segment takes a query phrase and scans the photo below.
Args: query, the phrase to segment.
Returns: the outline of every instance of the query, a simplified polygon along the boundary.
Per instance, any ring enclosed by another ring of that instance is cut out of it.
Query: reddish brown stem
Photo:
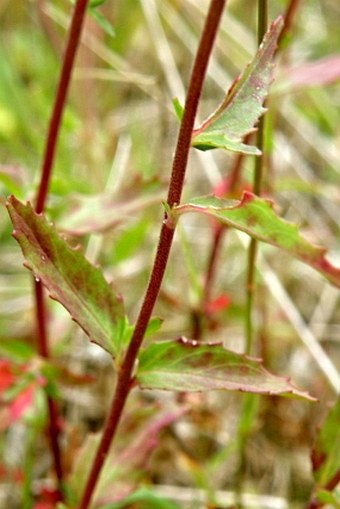
[[[329,491],[333,491],[337,486],[340,482],[340,469],[338,469],[333,476],[327,483],[324,487],[325,490]],[[325,504],[325,503],[319,501],[313,496],[308,503],[305,509],[318,509],[322,508]]]
[[[102,467],[113,439],[128,395],[133,383],[132,374],[138,352],[143,340],[147,325],[150,319],[162,282],[175,230],[171,229],[163,222],[154,264],[144,299],[127,352],[118,374],[116,387],[109,416],[106,422],[103,435],[78,509],[87,509]],[[197,52],[191,76],[182,120],[178,136],[167,200],[169,207],[179,202],[181,197],[195,117],[209,58],[226,0],[212,0],[209,9]]]
[[[51,116],[46,142],[41,172],[41,177],[36,200],[35,211],[39,213],[43,212],[48,190],[60,126],[68,90],[76,53],[79,44],[81,31],[86,11],[88,0],[77,0],[73,13],[61,71],[55,100]],[[47,402],[49,418],[48,432],[54,461],[54,466],[58,482],[59,499],[62,500],[62,481],[63,477],[61,457],[58,440],[59,430],[57,409],[53,400],[47,395]],[[49,358],[47,331],[46,325],[47,321],[43,288],[40,281],[35,281],[35,292],[36,310],[38,351],[41,356],[45,358]]]
[[[48,415],[49,417],[48,432],[54,463],[55,472],[58,480],[58,491],[59,499],[62,500],[62,481],[63,477],[61,457],[58,440],[59,430],[57,409],[53,400],[48,395],[47,399]],[[49,358],[46,325],[46,318],[45,301],[43,292],[44,290],[41,281],[35,281],[35,289],[36,311],[37,335],[38,353],[44,358]]]
[[[300,0],[290,0],[286,9],[284,16],[284,25],[282,30],[278,39],[278,48],[280,49],[283,42],[287,34],[291,31],[293,20],[300,2]]]
[[[47,137],[46,142],[41,173],[41,179],[38,191],[35,209],[38,213],[43,211],[48,191],[52,167],[54,159],[57,142],[62,116],[69,87],[70,80],[76,54],[79,45],[80,37],[87,6],[88,0],[77,0],[73,14],[64,56],[58,85]]]
[[[334,490],[336,486],[340,483],[340,469],[338,469],[336,473],[334,475],[328,482],[325,487],[326,489],[330,491]]]

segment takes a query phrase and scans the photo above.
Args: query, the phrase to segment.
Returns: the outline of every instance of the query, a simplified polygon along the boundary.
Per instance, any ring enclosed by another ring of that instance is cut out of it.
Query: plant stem
[[[47,196],[59,131],[72,71],[76,53],[79,44],[81,31],[86,11],[88,0],[77,0],[73,13],[59,80],[56,96],[52,112],[47,135],[41,171],[41,176],[36,200],[35,211],[39,213],[43,212]],[[47,395],[47,402],[49,418],[48,431],[54,463],[54,467],[58,482],[59,499],[62,500],[62,481],[63,477],[62,466],[60,451],[58,440],[59,430],[57,409],[53,400]],[[38,353],[45,358],[49,358],[49,353],[46,322],[47,323],[46,309],[44,296],[43,287],[40,281],[34,281],[35,291]]]
[[[63,112],[69,87],[71,75],[77,50],[79,45],[80,37],[87,6],[88,0],[77,0],[73,13],[67,42],[64,56],[58,85],[47,136],[41,172],[41,178],[37,196],[35,209],[38,214],[43,211],[48,191],[59,131]]]
[[[245,353],[250,354],[252,349],[254,325],[253,324],[253,306],[254,292],[255,270],[257,246],[257,242],[253,237],[250,241],[248,256],[248,267],[246,285],[246,290],[247,294],[246,299],[245,336]],[[264,160],[264,153],[263,155],[264,144],[265,116],[262,116],[259,122],[257,134],[257,145],[263,154],[255,159],[255,167],[253,188],[253,192],[257,195],[261,194],[263,178]],[[258,44],[260,44],[266,32],[268,24],[268,0],[259,0],[258,5]]]
[[[138,352],[143,340],[147,325],[149,321],[158,295],[165,271],[174,235],[174,228],[170,228],[163,222],[153,268],[136,324],[125,357],[117,374],[117,382],[111,408],[104,430],[85,488],[79,509],[87,509],[102,467],[115,434],[127,397],[133,385],[133,370]],[[190,81],[182,120],[177,141],[167,199],[167,204],[171,207],[176,203],[180,202],[196,113],[209,59],[213,46],[219,23],[227,0],[211,0],[210,5],[196,55]]]
[[[202,302],[200,302],[199,308],[202,313],[206,313],[206,305],[211,301],[212,287],[216,273],[218,258],[222,245],[225,234],[228,230],[228,228],[220,223],[216,222],[213,231],[213,236],[212,243],[205,273],[205,277],[202,294]],[[233,166],[230,172],[223,182],[223,189],[220,191],[222,195],[228,192],[233,193],[236,189],[240,179],[242,165],[245,154],[238,154],[235,159]],[[198,340],[202,337],[204,327],[202,317],[198,315],[197,320],[197,324],[193,327],[192,338]],[[247,135],[243,142],[246,144],[249,142],[250,135]]]
[[[278,48],[281,49],[283,41],[284,41],[286,36],[290,32],[292,27],[293,19],[299,6],[300,0],[290,0],[286,9],[284,16],[284,25],[282,30],[278,39]]]
[[[47,403],[49,420],[48,427],[48,432],[52,453],[54,460],[54,466],[59,486],[59,493],[61,499],[62,497],[62,483],[63,477],[61,457],[58,440],[59,430],[57,409],[55,403],[50,396],[47,396]],[[46,322],[47,324],[46,316],[45,301],[43,284],[39,281],[35,281],[36,314],[37,334],[38,352],[43,358],[48,359],[49,357],[49,353],[47,337]]]
[[[255,285],[256,264],[257,242],[255,239],[251,238],[248,251],[247,273],[246,280],[246,299],[245,322],[245,353],[250,354],[252,350],[253,346],[254,324],[253,326],[253,305]],[[241,494],[242,487],[246,464],[246,445],[256,410],[256,400],[253,394],[244,394],[242,401],[242,405],[239,419],[245,423],[239,429],[239,462],[237,475],[238,481],[238,494]],[[264,160],[264,139],[265,117],[262,116],[259,122],[257,134],[257,145],[262,154],[255,161],[255,166],[253,188],[255,194],[260,195],[262,188]],[[257,33],[258,45],[260,45],[267,29],[268,23],[268,0],[258,0],[258,20]],[[241,499],[239,496],[239,507],[242,507]]]

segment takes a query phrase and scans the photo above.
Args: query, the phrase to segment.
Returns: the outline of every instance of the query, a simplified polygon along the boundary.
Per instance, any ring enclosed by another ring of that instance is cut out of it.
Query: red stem
[[[88,0],[77,0],[73,14],[64,56],[55,100],[49,125],[41,171],[41,177],[36,200],[35,211],[39,213],[43,212],[48,190],[60,126],[68,90],[76,53],[79,44],[81,31],[86,11]],[[54,461],[54,466],[58,482],[58,487],[59,499],[62,500],[62,483],[63,475],[61,457],[58,439],[59,432],[57,408],[54,401],[47,395],[47,402],[49,418],[48,432]],[[47,321],[44,296],[43,291],[43,287],[40,281],[35,281],[35,295],[38,351],[41,356],[45,358],[49,358],[49,351],[46,325]]]
[[[291,29],[292,27],[293,20],[300,2],[300,0],[290,0],[285,12],[284,17],[284,25],[282,30],[278,39],[278,48],[282,48],[281,47],[282,42]]]
[[[55,472],[58,480],[58,489],[59,499],[62,500],[62,481],[63,477],[61,457],[58,440],[59,430],[57,409],[53,400],[47,395],[47,402],[49,421],[48,428],[48,432],[54,463]],[[35,281],[36,318],[37,330],[37,335],[38,353],[44,358],[48,359],[49,355],[47,338],[46,323],[46,317],[45,302],[42,283],[39,281]]]
[[[337,486],[340,482],[340,469],[338,469],[333,476],[326,484],[323,489],[324,489],[328,491],[333,491]],[[319,509],[321,508],[326,504],[315,499],[317,498],[312,497],[308,503],[305,509]]]
[[[156,255],[152,271],[144,299],[127,352],[123,362],[118,372],[117,383],[110,412],[106,423],[101,441],[87,481],[79,509],[87,509],[102,467],[115,434],[127,397],[133,385],[132,375],[137,355],[143,340],[146,328],[151,316],[163,278],[174,234],[174,229],[170,229],[163,221]],[[179,131],[169,187],[167,202],[170,207],[180,201],[196,113],[208,62],[226,0],[212,0],[209,9],[197,52],[191,76],[183,117]]]
[[[41,179],[38,191],[35,209],[38,214],[43,211],[47,195],[57,142],[62,116],[64,109],[72,71],[77,50],[79,45],[80,37],[87,6],[88,0],[77,0],[74,10],[63,60],[61,72],[50,122],[45,148],[41,173]]]

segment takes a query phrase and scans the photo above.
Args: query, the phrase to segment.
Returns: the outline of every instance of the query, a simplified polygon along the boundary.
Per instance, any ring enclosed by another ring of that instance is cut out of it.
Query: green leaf
[[[340,497],[333,493],[326,490],[319,490],[316,496],[317,500],[327,505],[336,509],[340,509]]]
[[[124,498],[122,501],[115,503],[108,504],[101,507],[100,509],[122,509],[126,507],[131,507],[131,504],[138,504],[138,509],[180,509],[180,506],[174,502],[164,499],[152,492],[152,490],[147,488],[141,488]]]
[[[196,137],[192,142],[192,146],[202,151],[206,151],[215,148],[219,148],[247,155],[254,155],[256,156],[261,155],[261,151],[257,147],[249,145],[244,144],[239,141],[236,141],[228,138],[222,133],[218,131],[214,131],[210,132],[204,132]]]
[[[111,24],[103,14],[99,11],[97,9],[91,8],[90,11],[89,11],[92,17],[103,30],[105,33],[112,37],[115,37],[115,31],[112,25]]]
[[[54,226],[49,223],[43,215],[36,214],[30,204],[25,205],[12,196],[7,200],[7,207],[14,227],[13,235],[20,245],[26,260],[26,265],[33,273],[35,278],[42,281],[50,293],[50,297],[60,302],[69,312],[73,320],[77,322],[93,342],[97,343],[115,357],[121,348],[116,332],[124,321],[124,310],[122,299],[114,294],[110,286],[106,281],[101,271],[90,264],[79,250],[71,248],[58,234]]]
[[[206,344],[184,338],[173,341],[167,341],[151,344],[140,353],[136,381],[142,389],[152,389],[193,392],[220,389],[272,395],[291,396],[304,398],[312,400],[313,398],[306,393],[295,388],[287,378],[277,377],[265,370],[258,359],[251,358],[225,349],[222,343],[210,343]]]
[[[249,147],[241,143],[244,136],[253,131],[256,123],[265,110],[263,104],[268,92],[272,79],[273,58],[277,44],[277,40],[283,24],[281,15],[272,24],[265,36],[254,58],[239,77],[234,82],[219,106],[198,128],[193,131],[192,145],[201,150],[207,150],[213,148],[221,148],[247,154],[258,155],[262,153],[255,147]]]
[[[107,1],[105,0],[90,0],[89,5],[90,10],[91,8],[95,8],[105,3]]]
[[[241,201],[220,199],[214,196],[209,196],[194,198],[188,203],[172,208],[171,220],[173,224],[176,215],[191,212],[198,212],[215,218],[223,223],[246,233],[256,239],[280,248],[287,252],[296,258],[309,265],[326,277],[335,286],[340,287],[340,270],[332,265],[325,257],[326,250],[307,241],[300,234],[296,225],[288,222],[275,214],[272,201],[260,198],[249,192],[244,192]]]
[[[177,97],[176,97],[172,100],[172,104],[177,118],[180,123],[183,117],[184,108],[183,107],[180,103]]]
[[[326,487],[331,480],[337,475],[339,478],[340,464],[340,398],[330,411],[319,432],[312,452],[312,460],[314,476],[317,482],[320,487]]]
[[[13,361],[20,362],[24,362],[29,360],[36,355],[35,349],[23,341],[14,339],[7,339],[3,338],[0,342],[0,353],[1,357],[9,358]]]
[[[151,318],[148,323],[145,333],[145,336],[149,336],[154,334],[161,328],[163,321],[161,318],[157,317],[151,317]]]

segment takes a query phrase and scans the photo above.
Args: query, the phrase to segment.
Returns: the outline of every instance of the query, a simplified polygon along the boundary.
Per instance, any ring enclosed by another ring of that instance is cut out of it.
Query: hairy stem
[[[87,481],[79,509],[87,509],[89,504],[102,467],[113,439],[128,395],[133,385],[133,379],[132,375],[137,355],[143,340],[147,325],[150,319],[161,286],[171,247],[175,229],[171,229],[163,222],[160,234],[159,242],[153,267],[143,302],[127,352],[117,375],[117,382],[109,415],[106,422],[102,438]],[[182,120],[178,136],[170,180],[167,202],[170,207],[180,202],[183,186],[195,117],[206,71],[208,62],[225,4],[227,0],[211,0],[209,9],[195,59],[190,81]]]
[[[72,71],[76,53],[79,43],[88,0],[77,0],[73,13],[61,71],[55,100],[48,129],[41,171],[41,176],[36,200],[35,211],[39,213],[43,212],[47,196],[59,131]],[[47,395],[47,401],[49,420],[48,431],[54,463],[55,472],[58,480],[58,484],[59,498],[62,499],[62,481],[63,477],[61,457],[58,440],[59,430],[57,409],[53,400]],[[38,353],[45,358],[49,358],[49,353],[47,331],[46,325],[47,321],[46,310],[43,287],[40,281],[34,281],[35,292],[37,335]]]
[[[47,136],[41,172],[41,178],[37,195],[35,209],[38,214],[43,211],[48,191],[59,131],[68,91],[76,54],[79,44],[83,23],[85,16],[88,0],[77,0],[74,10],[65,51],[58,85]]]

